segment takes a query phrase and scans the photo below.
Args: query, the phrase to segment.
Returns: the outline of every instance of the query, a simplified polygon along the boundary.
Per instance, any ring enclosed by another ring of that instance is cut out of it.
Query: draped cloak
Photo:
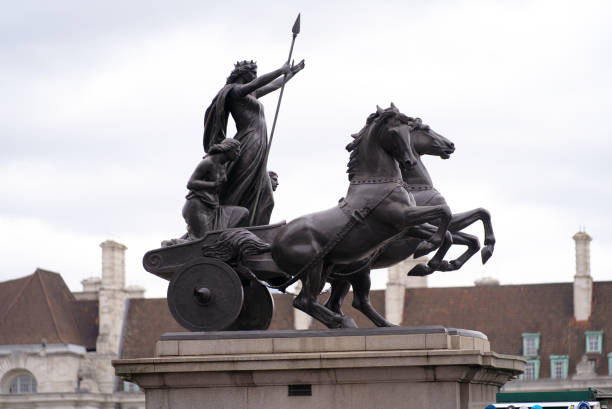
[[[208,151],[212,145],[219,143],[226,138],[227,123],[230,112],[236,123],[237,132],[234,138],[240,142],[241,148],[239,157],[228,166],[227,175],[227,181],[220,190],[219,201],[221,205],[228,205],[241,206],[247,208],[251,214],[255,214],[253,225],[268,225],[274,204],[270,180],[264,163],[268,144],[267,128],[262,104],[252,95],[236,98],[233,102],[232,107],[236,112],[232,112],[229,107],[228,96],[235,84],[228,84],[219,91],[206,111],[204,119],[204,150]],[[258,190],[260,194],[257,210],[254,208]]]

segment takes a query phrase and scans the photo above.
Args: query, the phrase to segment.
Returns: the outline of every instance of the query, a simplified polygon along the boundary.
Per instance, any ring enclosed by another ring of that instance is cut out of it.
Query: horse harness
[[[394,178],[372,178],[368,179],[354,179],[350,181],[350,185],[369,184],[382,184],[393,183],[385,192],[374,200],[370,199],[360,208],[354,208],[344,197],[339,200],[338,206],[342,212],[346,215],[348,220],[333,238],[327,242],[321,251],[305,265],[290,279],[282,285],[269,287],[285,292],[287,287],[301,279],[305,272],[324,259],[348,234],[357,224],[363,223],[370,213],[373,211],[399,187],[405,188],[409,193],[411,185],[406,184],[403,180]]]

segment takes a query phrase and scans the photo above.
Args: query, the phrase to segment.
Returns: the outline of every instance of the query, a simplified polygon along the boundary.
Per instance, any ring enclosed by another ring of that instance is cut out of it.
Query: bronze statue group
[[[347,146],[350,156],[348,164],[349,188],[337,206],[301,217],[279,227],[271,240],[258,247],[267,253],[286,279],[279,285],[268,285],[283,291],[298,280],[302,282],[301,290],[294,300],[294,305],[331,328],[355,326],[354,320],[342,313],[341,305],[350,288],[354,290],[353,305],[378,326],[392,326],[372,306],[369,299],[370,269],[388,267],[411,256],[418,257],[436,251],[431,259],[414,267],[408,274],[422,276],[437,271],[456,271],[481,248],[478,237],[460,231],[479,219],[483,223],[485,235],[481,253],[483,264],[492,256],[495,241],[489,213],[483,207],[453,215],[444,198],[434,187],[430,176],[421,159],[422,154],[448,159],[455,149],[454,144],[416,118],[405,116],[392,104],[388,109],[379,108],[368,117],[364,126]],[[169,246],[202,239],[211,231],[242,229],[241,238],[254,226],[268,225],[274,205],[273,192],[278,184],[278,175],[267,170],[269,141],[263,106],[258,98],[282,88],[285,84],[304,68],[304,60],[296,65],[286,63],[274,71],[258,76],[256,62],[239,61],[206,111],[204,119],[204,156],[189,179],[183,216],[187,224],[187,232],[182,238],[164,242]],[[456,260],[446,261],[444,256],[452,243],[467,246],[466,250]],[[331,294],[324,306],[317,299],[327,281],[331,284]],[[230,139],[226,136],[230,113],[238,131]]]

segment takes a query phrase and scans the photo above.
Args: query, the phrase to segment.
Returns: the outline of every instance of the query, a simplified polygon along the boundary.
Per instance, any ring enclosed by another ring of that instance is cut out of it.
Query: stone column
[[[407,274],[413,267],[419,263],[428,263],[428,257],[422,257],[415,260],[411,257],[393,266],[388,269],[388,280],[385,293],[385,314],[387,320],[395,324],[401,325],[403,318],[404,302],[405,292],[406,288],[423,288],[427,287],[427,277],[417,277],[407,276]]]
[[[577,321],[584,321],[589,319],[591,313],[592,297],[592,278],[590,272],[590,242],[592,239],[586,232],[581,231],[572,236],[575,241],[576,263],[576,274],[574,277],[573,291],[574,307],[574,316]]]

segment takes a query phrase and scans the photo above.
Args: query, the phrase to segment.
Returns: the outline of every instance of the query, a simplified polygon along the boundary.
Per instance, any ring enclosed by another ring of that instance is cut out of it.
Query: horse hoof
[[[423,263],[419,263],[409,271],[407,275],[410,276],[425,276],[430,274],[433,273],[433,270],[425,264]]]
[[[449,271],[453,271],[453,269],[452,262],[449,262],[445,260],[443,260],[439,265],[437,268],[438,271],[446,272]]]
[[[418,245],[413,254],[413,258],[418,258],[423,256],[429,253],[435,249],[436,247],[435,245],[429,242],[425,241],[423,241]]]
[[[341,327],[342,328],[358,328],[358,327],[355,321],[349,316],[345,315],[342,320]]]
[[[493,249],[494,249],[493,245],[486,245],[481,251],[482,264],[484,264],[489,260],[493,253]]]

